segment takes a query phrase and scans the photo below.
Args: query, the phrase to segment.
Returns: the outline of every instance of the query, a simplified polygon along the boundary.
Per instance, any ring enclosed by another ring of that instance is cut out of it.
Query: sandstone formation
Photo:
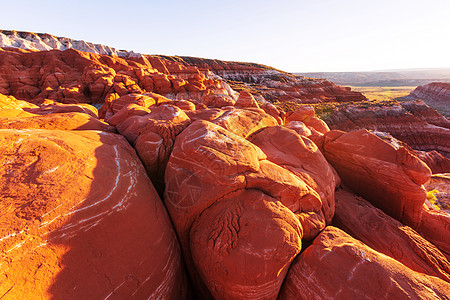
[[[248,140],[210,122],[196,120],[177,137],[165,174],[166,189],[164,199],[181,242],[185,260],[192,277],[201,291],[203,282],[213,296],[219,298],[254,297],[275,298],[291,261],[300,250],[302,238],[312,239],[330,222],[334,212],[334,176],[328,164],[312,142],[287,129],[278,126],[266,128],[250,136]],[[251,226],[250,215],[262,222]],[[273,145],[264,141],[274,137],[278,139]],[[274,263],[270,267],[265,265],[269,256]],[[243,268],[241,260],[252,262]],[[264,224],[264,230],[255,229]],[[316,164],[322,164],[318,170]]]
[[[422,161],[405,148],[380,137],[374,133],[366,130],[360,130],[347,133],[339,131],[331,131],[326,134],[323,148],[325,156],[337,171],[344,184],[357,194],[365,198],[391,216],[415,229],[420,224],[422,208],[426,197],[426,191],[422,186],[431,177],[431,171]]]
[[[0,129],[1,187],[0,247],[1,251],[0,276],[0,294],[7,299],[51,298],[64,299],[127,297],[181,299],[187,295],[187,287],[176,237],[167,214],[134,151],[123,138],[115,134],[98,131],[69,131],[34,129],[21,130]]]
[[[11,118],[0,113],[0,129],[49,129],[72,130],[96,130],[110,132],[116,132],[115,128],[85,113],[78,113],[62,113],[42,115],[35,115],[31,114],[21,117],[19,115],[13,114]],[[9,112],[15,113],[10,110]]]
[[[444,156],[438,152],[434,150],[430,151],[419,151],[415,150],[417,151],[413,151],[416,156],[424,162],[425,162],[432,172],[433,174],[442,173],[450,173],[450,159]]]
[[[370,106],[370,104],[362,105],[355,104],[347,105],[339,105],[334,108],[330,117],[325,120],[331,129],[350,131],[365,129],[375,130],[389,133],[394,137],[406,143],[414,149],[421,151],[437,151],[449,159],[450,155],[450,121],[444,118],[422,102],[404,103],[388,102]]]
[[[415,271],[440,278],[450,283],[450,263],[442,253],[432,244],[426,240],[411,228],[400,223],[373,206],[365,200],[347,191],[341,190],[336,193],[336,212],[332,223],[371,248],[396,260],[411,269]]]
[[[450,117],[450,82],[434,82],[428,84],[419,86],[410,93],[409,97],[417,99],[421,99],[425,101],[429,105],[437,110],[445,116]]]
[[[61,299],[254,299],[387,298],[449,298],[450,215],[439,209],[438,195],[447,190],[441,175],[430,173],[447,172],[450,149],[449,138],[450,122],[421,102],[371,103],[361,94],[324,80],[298,76],[258,64],[185,57],[137,54],[105,46],[48,35],[2,30],[0,38],[0,299],[50,298]],[[318,112],[331,106],[326,124],[307,103],[313,103]],[[338,226],[354,237],[349,236],[330,224]]]
[[[419,299],[448,299],[449,283],[435,277],[426,275],[413,271],[391,258],[377,252],[338,229],[333,227],[327,227],[314,241],[307,249],[298,256],[292,265],[281,291],[279,299],[406,299],[410,298]]]
[[[29,70],[20,66],[17,73],[13,72],[0,86],[0,93],[13,95],[26,100],[41,98],[60,99],[66,102],[81,102],[102,104],[104,100],[134,92],[154,92],[168,96],[172,99],[183,100],[193,99],[203,101],[206,105],[220,107],[234,104],[238,98],[237,92],[244,91],[250,100],[241,99],[246,108],[253,100],[252,107],[257,107],[258,103],[290,101],[304,103],[358,101],[366,99],[361,93],[352,91],[348,88],[339,86],[323,79],[314,79],[295,75],[258,64],[233,62],[187,57],[176,57],[147,55],[115,49],[111,47],[44,34],[0,30],[0,45],[3,49],[0,59],[6,61],[4,65],[0,64],[0,70],[9,67],[11,63],[16,66],[25,65],[22,61],[31,61],[35,69]],[[73,69],[64,62],[70,61],[84,67],[86,63],[72,54],[81,51],[86,54],[84,58],[94,61],[87,69]],[[38,68],[44,60],[47,68]],[[69,60],[63,53],[71,53]],[[35,53],[45,53],[43,57]],[[8,52],[16,52],[11,56]],[[10,68],[8,73],[16,68]]]
[[[192,99],[219,106],[234,104],[237,94],[221,79],[206,78],[197,68],[189,68],[180,79],[181,74],[173,75],[161,73],[154,69],[146,58],[136,61],[130,58],[126,58],[82,52],[72,49],[64,51],[55,50],[35,52],[12,48],[5,48],[0,51],[0,93],[13,96],[18,99],[25,100],[38,104],[44,103],[46,99],[56,100],[63,103],[90,103],[100,106],[104,104],[108,107],[110,101],[131,93],[155,92],[160,96],[167,96],[173,99],[184,100]]]
[[[448,242],[450,235],[450,214],[443,211],[433,209],[425,206],[422,212],[422,221],[418,227],[417,231],[428,240],[440,249],[443,254],[450,260],[450,243]]]

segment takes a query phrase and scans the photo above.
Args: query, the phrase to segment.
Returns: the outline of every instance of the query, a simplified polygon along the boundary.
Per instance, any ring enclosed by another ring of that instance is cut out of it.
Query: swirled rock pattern
[[[197,279],[200,290],[202,281],[214,297],[223,298],[261,297],[266,298],[276,297],[289,264],[301,248],[301,238],[312,239],[330,222],[334,212],[334,175],[320,152],[312,142],[290,130],[278,126],[265,128],[246,139],[210,122],[198,120],[194,122],[177,137],[166,170],[165,202],[173,221],[182,245],[184,256],[192,277]],[[277,135],[281,144],[263,142]],[[267,265],[268,256],[273,263]],[[323,163],[320,170],[315,166]],[[290,166],[285,164],[292,159]],[[262,223],[251,224],[257,220]],[[241,264],[247,260],[252,263]]]
[[[69,299],[118,297],[157,298],[179,299],[187,296],[188,290],[177,240],[168,216],[134,151],[123,138],[115,134],[98,131],[71,131],[32,129],[23,130],[9,129],[0,129],[0,158],[2,162],[0,170],[0,211],[0,248],[1,252],[0,275],[0,294],[8,299],[50,298]]]

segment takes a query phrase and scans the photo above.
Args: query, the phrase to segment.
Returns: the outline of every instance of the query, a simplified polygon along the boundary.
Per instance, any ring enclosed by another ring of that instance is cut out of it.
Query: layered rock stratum
[[[433,82],[428,84],[419,86],[412,91],[408,97],[416,99],[421,99],[447,117],[450,117],[450,82]]]
[[[42,34],[0,30],[0,257],[0,299],[324,299],[389,298],[450,299],[450,215],[445,212],[436,195],[448,193],[446,175],[440,174],[448,168],[448,120],[420,101],[382,106],[366,101],[363,95],[324,80],[301,77],[258,64],[231,62],[208,59],[139,54],[100,45]],[[319,119],[313,107],[304,103],[332,106],[330,118]]]

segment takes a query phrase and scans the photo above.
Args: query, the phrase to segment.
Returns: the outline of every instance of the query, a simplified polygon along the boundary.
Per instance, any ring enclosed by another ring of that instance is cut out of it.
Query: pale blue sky
[[[335,71],[357,71],[408,68],[450,68],[450,0],[370,0],[314,0],[275,0],[205,1],[201,0],[183,1],[93,1],[48,1],[5,1],[1,3],[0,28],[46,33],[108,45],[121,49],[150,54],[180,55],[262,63],[290,72]]]

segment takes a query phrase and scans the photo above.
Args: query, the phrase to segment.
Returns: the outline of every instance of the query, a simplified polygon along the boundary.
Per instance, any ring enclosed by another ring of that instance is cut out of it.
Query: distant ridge
[[[393,70],[379,71],[357,72],[320,72],[294,73],[298,75],[317,78],[324,78],[337,84],[359,86],[414,86],[427,84],[433,82],[450,82],[450,68],[440,68],[438,69],[415,69]]]

